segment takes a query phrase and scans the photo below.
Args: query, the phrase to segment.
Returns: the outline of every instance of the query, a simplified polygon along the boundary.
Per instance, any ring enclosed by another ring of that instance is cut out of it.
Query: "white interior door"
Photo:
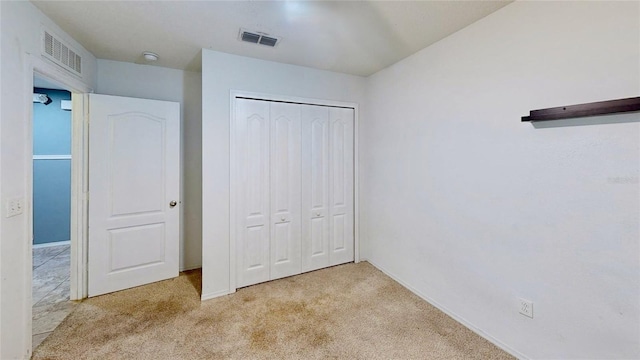
[[[179,103],[91,94],[89,98],[90,120],[89,143],[89,202],[88,295],[94,296],[166,279],[177,276],[179,264],[179,182],[180,114]]]
[[[276,279],[301,273],[301,221],[300,217],[301,201],[301,144],[300,105],[294,104],[271,102],[270,107],[271,135],[270,167],[271,171],[271,225],[270,264],[270,280]]]
[[[270,280],[270,274],[270,190],[270,113],[269,102],[243,99],[237,99],[235,109],[236,169],[237,193],[236,238],[237,286],[241,287]]]
[[[310,271],[329,266],[329,213],[330,209],[329,202],[329,107],[305,105],[301,107],[302,129],[302,212],[302,261],[303,271]]]
[[[330,108],[330,189],[330,237],[329,252],[330,266],[349,262],[354,260],[354,110],[349,108],[335,108]]]

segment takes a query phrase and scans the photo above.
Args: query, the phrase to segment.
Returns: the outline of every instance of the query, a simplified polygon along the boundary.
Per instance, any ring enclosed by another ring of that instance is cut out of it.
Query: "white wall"
[[[365,78],[260,60],[217,52],[204,49],[202,61],[202,132],[203,144],[202,148],[203,212],[203,298],[229,293],[229,133],[230,90],[235,90],[359,103],[363,101]]]
[[[0,1],[1,51],[0,75],[1,79],[0,156],[0,208],[4,209],[5,202],[11,198],[23,198],[29,203],[31,197],[30,188],[27,184],[26,178],[30,171],[32,149],[28,140],[31,120],[30,115],[32,87],[31,80],[33,76],[31,68],[33,62],[51,72],[58,78],[68,76],[63,70],[42,60],[40,55],[41,26],[43,25],[55,32],[78,50],[83,59],[84,79],[71,81],[85,89],[95,87],[95,58],[63,32],[29,2],[23,1],[16,2]],[[28,217],[31,207],[27,202],[24,214],[6,219],[3,209],[0,220],[0,316],[2,320],[0,327],[0,359],[29,358],[31,349],[31,289],[24,285],[30,284],[31,270],[31,259]]]
[[[516,2],[408,58],[368,78],[366,112],[361,136],[368,145],[361,148],[363,236],[368,242],[366,255],[370,261],[477,331],[524,358],[640,358],[640,246],[639,219],[640,113],[555,122],[535,127],[519,121],[529,110],[640,95],[640,2]],[[518,314],[517,296],[534,301],[534,320]]]
[[[104,94],[180,102],[181,106],[181,207],[180,262],[180,270],[197,268],[201,266],[201,231],[202,227],[201,206],[202,202],[201,163],[202,145],[201,136],[201,73],[152,66],[106,60],[98,60],[97,83],[97,93]]]

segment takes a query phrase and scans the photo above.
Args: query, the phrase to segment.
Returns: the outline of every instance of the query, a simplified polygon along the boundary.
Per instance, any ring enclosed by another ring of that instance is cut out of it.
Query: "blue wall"
[[[34,244],[40,244],[61,241],[66,241],[70,239],[70,214],[71,160],[33,160],[33,210]],[[54,101],[48,105],[33,103],[33,149],[34,155],[71,155],[71,112],[61,110],[61,100],[71,100],[71,94],[66,91],[52,90],[35,88],[33,92],[46,94]]]

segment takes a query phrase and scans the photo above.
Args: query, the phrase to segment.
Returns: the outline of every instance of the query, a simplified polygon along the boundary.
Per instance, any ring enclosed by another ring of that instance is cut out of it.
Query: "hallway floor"
[[[33,250],[33,271],[32,294],[33,318],[32,336],[33,350],[58,326],[77,304],[69,301],[70,289],[70,245],[61,245],[56,246],[37,248]]]

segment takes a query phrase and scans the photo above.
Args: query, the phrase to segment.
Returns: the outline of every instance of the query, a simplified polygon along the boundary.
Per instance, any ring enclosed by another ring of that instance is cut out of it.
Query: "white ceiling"
[[[42,11],[98,58],[129,62],[145,63],[140,53],[146,50],[160,54],[159,66],[200,71],[200,49],[204,48],[256,58],[364,76],[374,73],[461,29],[510,3],[512,0],[490,1],[470,1],[31,1]],[[264,32],[283,39],[275,48],[237,41],[240,27],[250,30]]]

